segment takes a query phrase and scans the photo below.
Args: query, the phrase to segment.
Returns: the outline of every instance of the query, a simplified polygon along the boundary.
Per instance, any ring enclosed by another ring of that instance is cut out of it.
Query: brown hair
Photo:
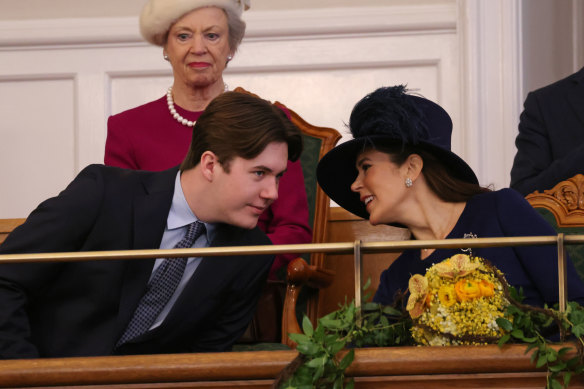
[[[406,146],[396,145],[392,146],[384,145],[379,145],[374,147],[371,146],[368,148],[383,152],[389,155],[390,161],[400,166],[404,163],[410,155],[415,154],[419,155],[423,161],[422,171],[430,189],[443,201],[452,202],[463,202],[467,201],[474,196],[481,193],[490,192],[491,188],[483,187],[478,184],[465,181],[458,178],[432,153],[423,149],[410,146]]]
[[[271,142],[282,142],[288,145],[288,159],[294,161],[298,159],[302,150],[302,136],[300,130],[288,120],[284,112],[267,101],[244,93],[234,92],[226,92],[213,99],[195,124],[189,152],[180,166],[181,171],[191,169],[199,163],[202,155],[205,151],[212,151],[218,158],[225,171],[229,172],[229,162],[234,158],[252,159],[259,155]]]

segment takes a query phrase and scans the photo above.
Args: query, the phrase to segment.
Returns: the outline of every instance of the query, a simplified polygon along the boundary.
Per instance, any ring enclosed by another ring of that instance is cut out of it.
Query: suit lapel
[[[178,169],[175,168],[161,172],[145,174],[137,185],[133,201],[133,212],[134,218],[133,223],[134,238],[133,249],[158,249],[163,235],[174,192],[174,183]],[[145,291],[147,283],[151,274],[155,258],[142,260],[130,260],[125,268],[117,324],[118,334],[122,333],[131,318],[138,303]]]

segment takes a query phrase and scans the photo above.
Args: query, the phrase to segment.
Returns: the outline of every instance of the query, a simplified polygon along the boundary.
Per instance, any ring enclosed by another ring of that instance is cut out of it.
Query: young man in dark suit
[[[579,173],[584,173],[584,67],[577,72],[561,80],[529,93],[524,103],[524,110],[520,117],[519,133],[516,139],[517,152],[511,172],[511,187],[525,195],[537,190],[541,191],[552,188],[558,183]]]
[[[302,148],[301,133],[281,111],[266,101],[242,93],[226,92],[212,101],[194,127],[191,147],[180,168],[159,172],[133,171],[96,165],[85,168],[61,194],[40,204],[23,225],[16,229],[0,247],[0,254],[44,252],[58,252],[218,246],[265,245],[271,242],[256,226],[259,215],[276,199],[279,178],[284,174],[288,159],[297,160]],[[26,358],[217,351],[228,350],[244,331],[252,316],[274,256],[241,256],[236,255],[187,259],[113,260],[50,263],[6,264],[0,266],[0,358]]]

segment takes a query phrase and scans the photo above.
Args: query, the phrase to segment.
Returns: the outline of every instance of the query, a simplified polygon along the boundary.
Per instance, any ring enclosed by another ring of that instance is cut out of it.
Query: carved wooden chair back
[[[578,174],[559,183],[551,189],[542,192],[536,191],[526,196],[526,200],[553,226],[558,233],[573,234],[584,234],[584,175]],[[581,278],[584,279],[584,246],[576,245],[568,245],[567,250]]]

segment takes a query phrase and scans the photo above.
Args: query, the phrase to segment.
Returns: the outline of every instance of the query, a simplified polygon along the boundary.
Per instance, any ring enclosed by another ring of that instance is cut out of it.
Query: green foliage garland
[[[359,310],[354,304],[345,302],[339,309],[319,319],[316,330],[306,316],[302,321],[303,334],[290,334],[291,339],[296,342],[299,356],[286,367],[275,382],[273,387],[283,389],[308,389],[317,388],[350,389],[354,387],[354,379],[345,377],[345,371],[352,363],[354,356],[354,347],[371,346],[384,347],[414,345],[410,330],[413,322],[408,313],[395,308],[374,303],[365,303]],[[547,367],[546,389],[568,388],[572,376],[584,372],[584,308],[575,302],[570,302],[564,315],[556,309],[531,307],[522,304],[522,293],[507,285],[505,292],[511,304],[507,307],[504,317],[497,319],[497,323],[503,331],[503,335],[498,342],[499,348],[508,343],[527,343],[526,353],[531,352],[531,360],[538,368]],[[559,327],[561,341],[570,336],[576,338],[576,348],[568,346],[556,350],[545,336],[557,331]],[[396,306],[401,306],[401,300],[396,302]],[[370,285],[368,281],[364,289]]]

